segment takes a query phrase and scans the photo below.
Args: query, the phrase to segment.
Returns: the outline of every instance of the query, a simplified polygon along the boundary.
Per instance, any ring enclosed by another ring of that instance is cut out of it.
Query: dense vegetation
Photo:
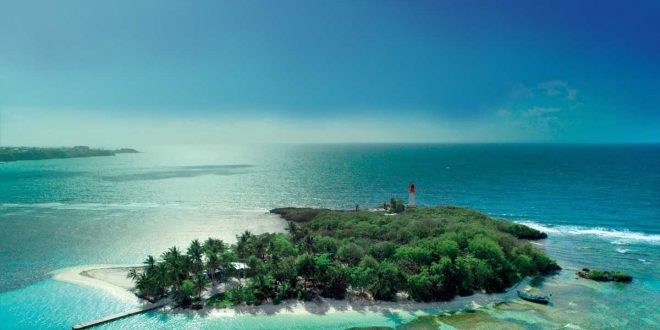
[[[590,270],[590,269],[585,268],[577,272],[577,275],[584,278],[593,280],[598,281],[604,281],[627,282],[632,282],[633,277],[623,272],[617,271],[608,271],[597,269]]]
[[[138,153],[135,149],[124,148],[116,150],[93,149],[85,146],[76,146],[78,147],[67,148],[63,147],[59,148],[16,147],[0,147],[0,161],[36,160],[47,159],[71,158],[84,157],[107,156],[112,156],[118,153]]]
[[[436,207],[430,208],[407,209],[399,214],[367,211],[340,211],[286,208],[271,211],[289,219],[288,233],[253,235],[247,231],[238,237],[236,244],[229,246],[222,241],[210,239],[203,243],[194,240],[185,254],[172,247],[157,260],[150,256],[143,271],[134,271],[129,275],[136,280],[138,293],[153,300],[171,294],[182,306],[191,303],[208,285],[207,273],[213,275],[217,268],[223,269],[221,275],[209,278],[214,282],[225,282],[231,277],[243,278],[235,287],[213,296],[206,304],[217,306],[228,306],[241,303],[258,304],[269,301],[275,303],[291,298],[307,300],[318,296],[342,299],[349,293],[379,300],[395,300],[399,293],[405,293],[411,298],[418,301],[450,300],[457,295],[469,295],[475,292],[500,292],[526,276],[548,273],[560,269],[558,265],[524,239],[544,237],[541,233],[525,226],[501,220],[495,220],[475,211],[456,207]],[[239,272],[235,269],[235,261],[244,262],[249,268]]]

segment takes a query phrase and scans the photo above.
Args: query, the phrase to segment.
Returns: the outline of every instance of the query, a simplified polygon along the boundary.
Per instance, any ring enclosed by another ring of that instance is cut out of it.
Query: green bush
[[[412,299],[423,301],[450,300],[456,295],[467,295],[480,291],[499,292],[519,281],[521,277],[547,273],[560,269],[556,263],[522,238],[534,238],[536,232],[522,225],[492,219],[478,212],[457,207],[437,207],[433,208],[412,208],[395,215],[367,211],[338,211],[307,209],[280,209],[276,212],[301,222],[289,224],[288,234],[265,234],[255,235],[247,231],[237,237],[237,242],[230,247],[218,239],[209,239],[202,243],[195,241],[183,253],[176,247],[170,248],[158,258],[148,257],[143,270],[134,270],[129,275],[136,283],[138,294],[155,301],[171,293],[175,300],[184,306],[207,287],[205,269],[216,283],[232,276],[240,277],[247,283],[246,287],[233,288],[208,300],[207,305],[224,307],[234,304],[259,304],[265,302],[279,303],[286,299],[311,300],[318,295],[342,299],[349,288],[361,293],[369,293],[377,300],[394,300],[399,292],[406,291]],[[629,281],[630,276],[617,272],[605,273],[596,271],[584,275],[596,278],[608,278],[619,281]],[[248,269],[236,270],[231,262],[240,261],[248,265]],[[394,210],[404,206],[403,202],[394,200],[390,205]],[[219,276],[213,275],[216,269],[223,270]]]

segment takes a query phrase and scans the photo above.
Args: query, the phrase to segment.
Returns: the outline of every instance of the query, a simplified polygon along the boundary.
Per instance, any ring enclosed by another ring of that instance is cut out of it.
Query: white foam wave
[[[635,242],[636,243],[660,244],[660,235],[650,234],[625,230],[617,230],[605,228],[594,228],[575,226],[548,226],[530,221],[518,221],[518,223],[523,224],[527,226],[548,233],[546,234],[565,235],[586,235],[599,237],[612,240],[611,244],[624,245]]]
[[[630,249],[621,248],[617,248],[616,251],[620,253],[624,254],[630,251]]]

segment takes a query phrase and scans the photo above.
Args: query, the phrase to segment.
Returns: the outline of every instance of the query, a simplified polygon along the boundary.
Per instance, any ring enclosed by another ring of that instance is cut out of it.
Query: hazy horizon
[[[183,144],[326,143],[660,143],[660,73],[659,2],[641,1],[626,5],[610,1],[496,2],[403,2],[391,1],[329,2],[287,1],[274,3],[202,1],[191,4],[175,1],[90,3],[82,0],[57,3],[27,1],[3,4],[0,17],[0,145],[53,146],[75,145],[128,146]]]

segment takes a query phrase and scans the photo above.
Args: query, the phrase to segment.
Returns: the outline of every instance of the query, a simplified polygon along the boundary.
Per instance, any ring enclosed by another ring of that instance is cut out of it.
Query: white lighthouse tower
[[[415,192],[415,187],[414,183],[410,183],[408,190],[409,190],[409,194],[408,207],[416,207]]]

